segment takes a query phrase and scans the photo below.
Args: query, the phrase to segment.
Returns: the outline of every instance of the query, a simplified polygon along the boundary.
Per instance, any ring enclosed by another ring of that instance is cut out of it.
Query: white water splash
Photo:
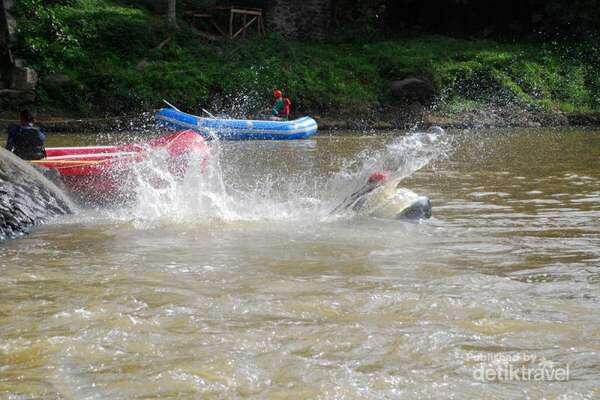
[[[434,127],[429,131],[425,132],[415,131],[408,134],[389,144],[382,150],[374,151],[368,150],[364,151],[356,158],[344,162],[339,172],[333,176],[330,182],[331,187],[330,192],[334,194],[334,202],[338,202],[362,186],[373,172],[380,171],[386,171],[391,177],[389,185],[397,185],[402,180],[411,176],[416,172],[432,162],[449,157],[451,149],[451,138],[442,128]]]
[[[279,176],[265,173],[255,185],[246,185],[243,189],[226,186],[224,179],[220,143],[216,138],[208,142],[212,153],[203,164],[204,154],[191,152],[182,178],[169,172],[167,153],[159,151],[154,153],[136,168],[134,179],[135,203],[133,207],[124,211],[124,218],[132,220],[139,228],[158,224],[192,224],[216,221],[224,222],[247,221],[281,221],[316,222],[331,218],[330,212],[339,202],[365,182],[371,172],[382,170],[390,172],[396,182],[409,176],[429,163],[447,153],[449,146],[449,139],[442,129],[432,131],[411,133],[388,145],[382,150],[362,153],[357,157],[344,163],[340,171],[324,181],[317,181],[310,172],[291,176],[283,173]]]
[[[129,210],[134,220],[142,224],[156,222],[187,223],[195,223],[213,219],[222,220],[234,220],[239,218],[234,209],[234,200],[227,192],[223,180],[220,162],[219,146],[214,142],[210,145],[211,153],[206,160],[204,152],[189,152],[182,161],[187,165],[181,176],[171,173],[169,156],[166,151],[159,151],[152,153],[150,157],[136,167],[134,174],[135,205]]]

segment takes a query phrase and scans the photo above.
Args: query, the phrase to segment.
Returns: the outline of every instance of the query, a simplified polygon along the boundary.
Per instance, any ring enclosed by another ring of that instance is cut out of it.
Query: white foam
[[[293,176],[281,176],[265,173],[256,184],[242,189],[225,185],[221,153],[221,143],[217,140],[210,141],[211,156],[203,163],[204,155],[191,153],[188,157],[188,166],[180,179],[169,172],[167,153],[159,151],[143,162],[139,163],[134,175],[133,189],[136,198],[134,206],[116,213],[118,218],[132,221],[138,228],[150,227],[157,223],[194,224],[215,221],[224,222],[249,221],[287,221],[309,223],[330,219],[330,212],[340,201],[364,183],[370,173],[377,170],[390,171],[397,182],[448,152],[449,146],[447,135],[442,131],[432,133],[415,132],[407,135],[386,146],[383,150],[362,153],[356,158],[343,161],[341,170],[319,184],[315,183],[313,174],[306,173]]]

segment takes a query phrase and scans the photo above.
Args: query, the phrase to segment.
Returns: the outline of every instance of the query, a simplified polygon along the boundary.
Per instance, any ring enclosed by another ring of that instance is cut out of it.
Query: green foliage
[[[147,15],[138,9],[123,7],[106,1],[86,0],[68,0],[56,1],[46,6],[42,0],[23,0],[17,3],[18,29],[19,42],[17,51],[30,61],[32,65],[42,72],[53,72],[73,66],[79,66],[81,62],[93,63],[96,58],[109,54],[114,54],[124,57],[138,56],[144,53],[152,43],[152,29]]]
[[[333,113],[356,117],[395,103],[389,90],[389,81],[417,76],[429,79],[438,90],[440,104],[450,110],[466,110],[477,104],[511,105],[538,110],[587,111],[600,109],[600,70],[598,63],[600,51],[596,42],[529,44],[505,44],[484,40],[462,40],[433,36],[394,40],[317,42],[292,42],[273,34],[266,38],[214,44],[204,43],[185,22],[168,44],[160,49],[156,46],[170,35],[163,16],[155,16],[139,6],[142,0],[57,0],[42,8],[43,0],[22,0],[18,3],[19,31],[19,54],[40,71],[42,84],[38,94],[40,104],[82,113],[119,113],[156,107],[164,97],[190,110],[221,101],[220,106],[232,107],[239,96],[251,94],[256,107],[267,106],[273,87],[279,87],[292,98],[299,113]],[[46,79],[53,72],[68,76],[68,81],[58,84]]]
[[[80,54],[80,46],[77,38],[69,33],[69,29],[56,13],[56,7],[62,6],[63,1],[54,6],[44,7],[43,0],[22,0],[17,3],[17,17],[19,18],[18,31],[19,42],[17,48],[18,53],[29,60],[31,64],[39,70],[46,71],[52,71],[63,67],[62,57],[76,57]],[[65,5],[70,4],[66,0]]]
[[[68,26],[68,32],[73,36],[77,37],[81,47],[93,55],[102,55],[107,53],[116,54],[123,57],[133,57],[143,55],[153,43],[151,22],[146,14],[138,9],[118,6],[93,0],[78,0],[75,6],[69,7],[57,7],[55,12],[65,26]]]

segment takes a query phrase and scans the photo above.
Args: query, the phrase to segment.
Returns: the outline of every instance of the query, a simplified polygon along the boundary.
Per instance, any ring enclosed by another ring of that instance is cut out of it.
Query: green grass
[[[259,108],[267,104],[272,88],[280,87],[294,100],[299,112],[358,117],[372,114],[390,106],[398,106],[389,91],[389,81],[414,76],[426,77],[432,81],[440,94],[438,109],[453,113],[493,104],[497,106],[509,105],[536,111],[590,112],[600,110],[600,69],[595,65],[593,56],[576,56],[586,51],[585,45],[578,44],[580,52],[572,51],[575,46],[532,43],[504,44],[483,40],[461,40],[436,36],[373,42],[290,42],[274,34],[263,40],[251,39],[230,43],[208,44],[197,37],[185,24],[170,43],[159,50],[155,47],[169,35],[163,19],[142,8],[111,0],[60,0],[45,8],[41,6],[41,0],[23,0],[19,6],[19,17],[30,22],[20,25],[19,53],[41,73],[41,85],[38,95],[38,106],[82,114],[117,114],[157,107],[163,97],[191,111],[208,106],[230,108],[245,95],[250,95],[249,108]],[[52,84],[45,78],[56,73],[66,74],[70,79],[67,84]],[[147,65],[143,68],[136,67],[143,59]]]

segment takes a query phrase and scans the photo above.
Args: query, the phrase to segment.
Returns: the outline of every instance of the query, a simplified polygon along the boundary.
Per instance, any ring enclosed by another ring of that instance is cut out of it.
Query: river
[[[589,399],[600,398],[600,130],[556,129],[450,131],[422,169],[411,164],[403,185],[432,199],[433,217],[421,224],[365,217],[333,218],[326,212],[361,179],[368,167],[415,149],[396,134],[322,134],[313,140],[289,142],[231,142],[220,144],[220,164],[213,171],[210,185],[195,182],[168,193],[141,189],[137,203],[126,207],[84,207],[75,215],[48,222],[26,237],[0,243],[0,398],[13,399],[200,399],[302,399],[533,398]],[[92,137],[50,135],[49,145],[114,141],[111,135]]]

